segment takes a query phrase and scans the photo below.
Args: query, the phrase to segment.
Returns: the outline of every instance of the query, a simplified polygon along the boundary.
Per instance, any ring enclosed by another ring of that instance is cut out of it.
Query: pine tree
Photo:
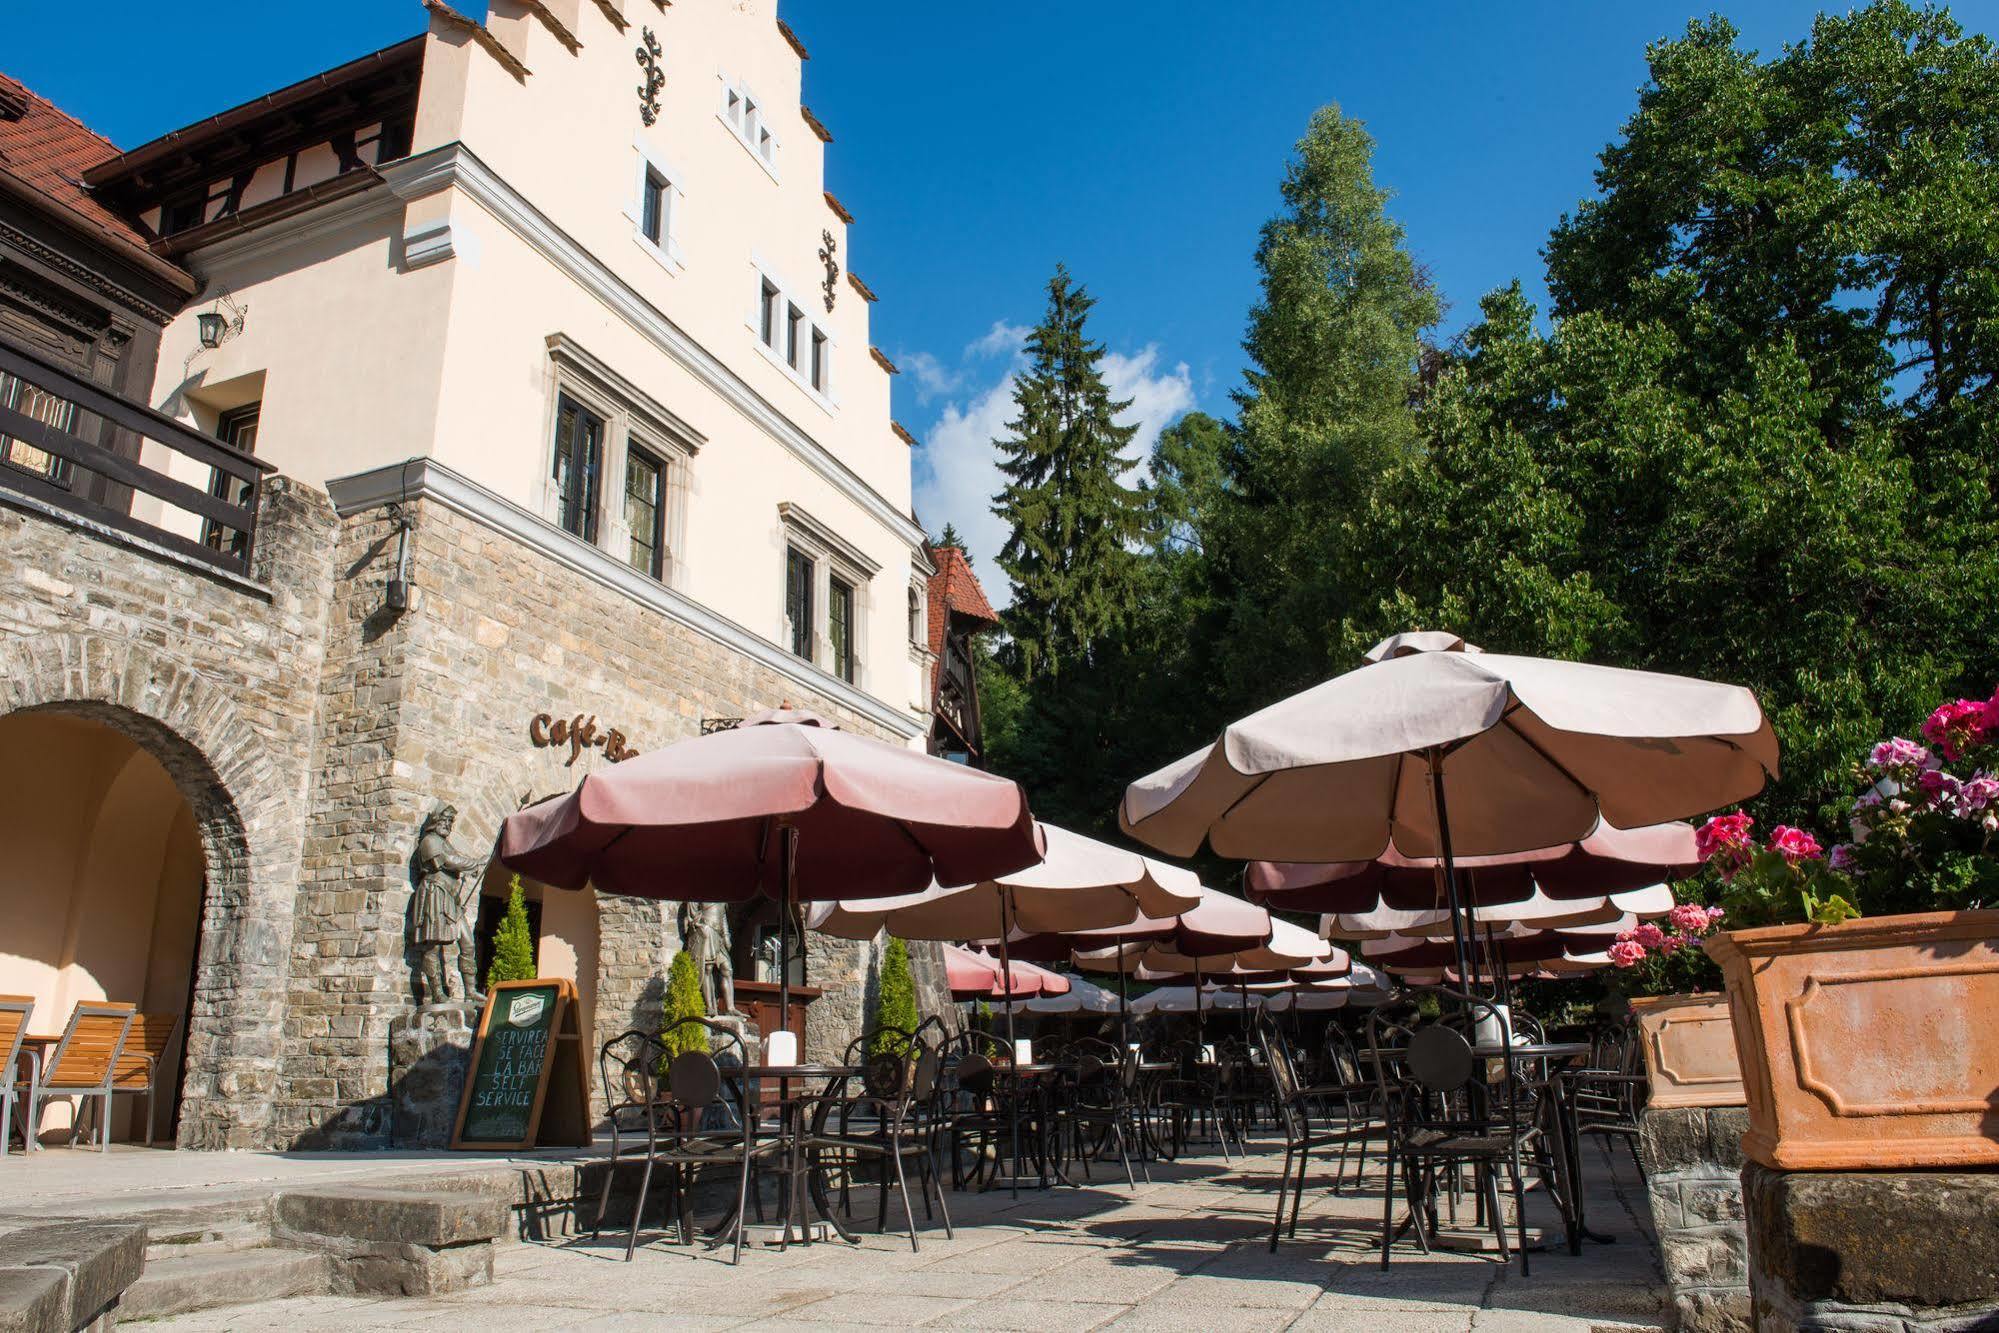
[[[662,1039],[668,1060],[684,1052],[708,1050],[709,1046],[707,1030],[695,1025],[676,1027],[683,1019],[707,1017],[695,960],[686,950],[676,953],[670,965],[662,1016]]]
[[[1240,416],[1229,458],[1228,498],[1209,549],[1233,581],[1239,609],[1225,675],[1255,694],[1233,702],[1245,707],[1354,665],[1340,628],[1356,601],[1381,595],[1355,578],[1349,559],[1356,546],[1349,520],[1364,508],[1381,472],[1418,449],[1417,390],[1423,331],[1440,319],[1439,299],[1403,245],[1403,230],[1385,213],[1388,195],[1371,176],[1373,141],[1361,124],[1330,105],[1315,113],[1280,186],[1284,208],[1263,227],[1255,257],[1262,283],[1243,346],[1253,365],[1235,398]]]
[[[508,904],[495,936],[495,951],[485,979],[487,991],[502,982],[534,979],[537,975],[533,941],[527,916],[523,889],[519,876],[515,875],[511,880]]]
[[[1010,437],[996,442],[1007,484],[995,498],[994,513],[1007,521],[1011,530],[996,562],[1012,583],[1013,598],[1003,617],[1008,659],[1026,683],[1086,662],[1096,641],[1122,623],[1134,594],[1133,548],[1144,533],[1141,499],[1121,481],[1136,463],[1123,455],[1137,429],[1116,422],[1131,402],[1112,400],[1099,367],[1105,348],[1089,340],[1084,329],[1094,301],[1059,265],[1049,284],[1047,312],[1026,343],[1029,364],[1018,380]]]
[[[972,557],[962,538],[953,525],[947,521],[941,535],[933,544],[937,549],[956,548],[969,563]]]
[[[914,983],[906,944],[901,939],[890,936],[885,947],[880,968],[874,1052],[899,1053],[904,1039],[889,1030],[913,1031],[919,1019],[915,998]]]

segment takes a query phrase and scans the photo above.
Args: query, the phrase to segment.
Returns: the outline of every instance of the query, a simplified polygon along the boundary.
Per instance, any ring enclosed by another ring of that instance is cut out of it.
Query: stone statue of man
[[[424,820],[414,860],[415,892],[411,908],[410,941],[419,953],[419,1005],[435,1005],[458,999],[483,1006],[485,998],[477,986],[473,904],[478,880],[466,891],[463,881],[483,870],[487,861],[462,855],[450,841],[457,813],[454,807],[444,803]]]
[[[682,905],[680,915],[682,946],[694,958],[705,1008],[711,1016],[736,1012],[733,988],[732,939],[726,909],[721,903],[688,903]]]

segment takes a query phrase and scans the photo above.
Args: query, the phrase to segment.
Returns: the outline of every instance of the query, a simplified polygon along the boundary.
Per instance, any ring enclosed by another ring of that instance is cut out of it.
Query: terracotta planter
[[[1999,910],[1875,917],[1830,926],[1781,926],[1717,934],[1703,946],[1724,970],[1751,1123],[1742,1145],[1753,1160],[1780,1170],[1999,1166]]]
[[[1629,1001],[1637,1026],[1649,1084],[1649,1107],[1719,1107],[1744,1105],[1745,1093],[1727,995],[1716,993],[1698,993],[1634,998]]]

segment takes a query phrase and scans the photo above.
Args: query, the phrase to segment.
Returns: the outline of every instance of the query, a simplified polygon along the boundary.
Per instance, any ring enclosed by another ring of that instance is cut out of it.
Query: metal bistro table
[[[1514,1043],[1510,1053],[1517,1066],[1526,1068],[1531,1083],[1554,1094],[1542,1101],[1549,1110],[1555,1144],[1556,1181],[1552,1182],[1551,1195],[1562,1217],[1568,1253],[1580,1256],[1584,1239],[1600,1243],[1615,1243],[1615,1237],[1590,1230],[1585,1223],[1584,1191],[1582,1187],[1579,1134],[1576,1128],[1575,1084],[1572,1072],[1575,1061],[1588,1059],[1591,1047],[1583,1042]],[[1355,1052],[1362,1061],[1375,1065],[1383,1082],[1393,1082],[1395,1076],[1383,1065],[1402,1060],[1401,1048],[1362,1047]],[[1507,1059],[1507,1049],[1496,1044],[1471,1046],[1473,1057],[1489,1061]]]
[[[764,1244],[787,1245],[793,1238],[809,1245],[813,1239],[814,1221],[806,1207],[816,1209],[821,1220],[846,1241],[857,1239],[843,1224],[830,1204],[827,1183],[817,1162],[800,1161],[806,1129],[803,1112],[808,1103],[837,1090],[847,1079],[859,1076],[864,1070],[854,1065],[803,1063],[787,1065],[744,1065],[725,1067],[722,1074],[742,1084],[741,1106],[749,1132],[748,1118],[761,1114],[761,1099],[752,1095],[750,1084],[768,1080],[777,1082],[778,1135],[783,1145],[786,1170],[778,1201],[780,1221],[773,1226],[758,1225]],[[791,1194],[801,1177],[807,1185],[796,1223],[791,1220]],[[793,1090],[793,1083],[824,1078],[825,1083],[817,1094]],[[734,1225],[736,1210],[734,1203],[711,1234],[724,1234]]]
[[[1551,1110],[1557,1153],[1556,1203],[1562,1213],[1569,1254],[1580,1256],[1584,1239],[1602,1243],[1615,1243],[1614,1236],[1591,1231],[1585,1224],[1585,1206],[1573,1071],[1577,1062],[1589,1058],[1591,1047],[1584,1042],[1542,1042],[1512,1044],[1511,1056],[1516,1065],[1538,1066],[1538,1074],[1528,1074],[1531,1082],[1554,1093],[1543,1102]],[[1483,1060],[1506,1060],[1508,1051],[1497,1044],[1472,1046],[1472,1055]]]

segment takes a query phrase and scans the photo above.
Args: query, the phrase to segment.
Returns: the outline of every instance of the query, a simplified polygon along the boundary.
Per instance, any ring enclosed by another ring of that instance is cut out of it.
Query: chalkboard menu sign
[[[452,1148],[517,1149],[544,1143],[583,1146],[589,1145],[584,1057],[573,983],[559,978],[500,983],[491,990],[475,1037]]]

